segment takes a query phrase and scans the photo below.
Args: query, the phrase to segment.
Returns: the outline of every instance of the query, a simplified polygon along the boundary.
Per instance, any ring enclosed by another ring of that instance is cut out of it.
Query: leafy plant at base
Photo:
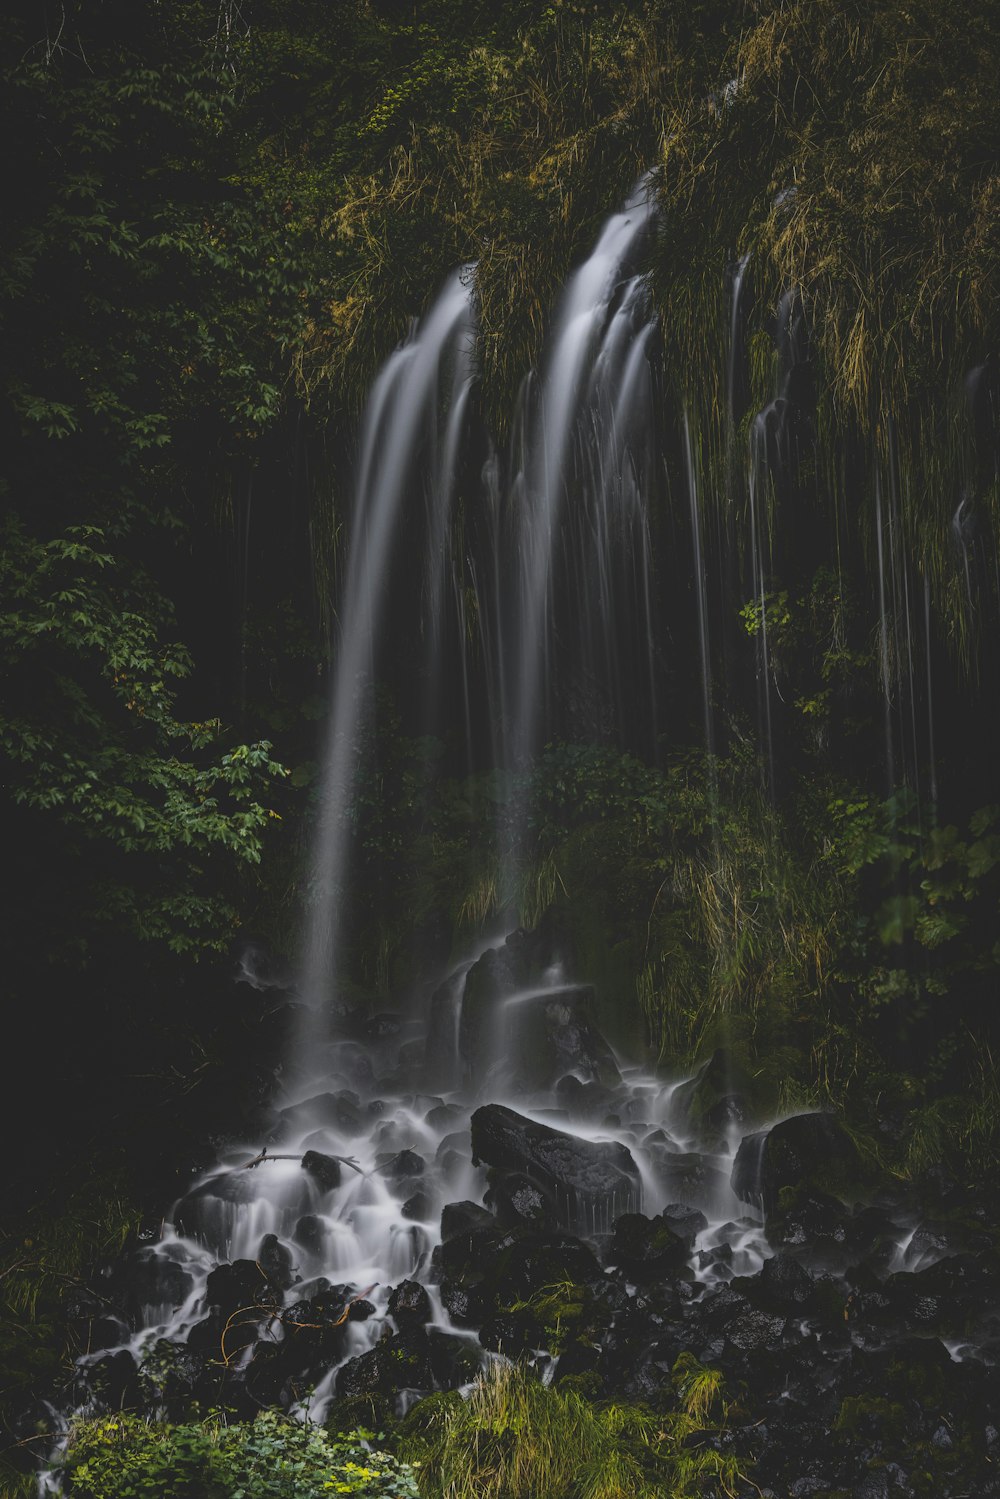
[[[226,1426],[212,1420],[190,1425],[156,1426],[124,1414],[78,1424],[72,1430],[64,1468],[68,1494],[77,1499],[325,1499],[339,1495],[355,1495],[370,1499],[417,1499],[416,1483],[409,1466],[371,1445],[375,1434],[361,1431],[335,1436],[274,1412],[264,1412],[253,1421]]]

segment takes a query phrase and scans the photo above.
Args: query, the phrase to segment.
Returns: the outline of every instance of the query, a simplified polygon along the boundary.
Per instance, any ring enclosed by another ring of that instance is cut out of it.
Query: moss
[[[902,1405],[880,1397],[866,1396],[849,1396],[843,1400],[834,1423],[834,1430],[846,1432],[853,1438],[865,1438],[880,1437],[892,1441],[898,1440],[907,1432],[910,1422]]]

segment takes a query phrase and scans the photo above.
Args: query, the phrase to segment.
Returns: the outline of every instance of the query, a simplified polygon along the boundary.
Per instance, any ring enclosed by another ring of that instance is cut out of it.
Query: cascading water
[[[399,1355],[409,1373],[390,1386],[404,1405],[410,1390],[460,1383],[482,1356],[474,1291],[452,1274],[451,1246],[484,1223],[532,1222],[612,1242],[628,1267],[628,1237],[613,1226],[639,1213],[671,1215],[699,1295],[736,1275],[755,1274],[770,1251],[762,1231],[764,1137],[743,1141],[749,1123],[722,1054],[695,1078],[672,1086],[619,1058],[594,1025],[591,991],[566,977],[558,940],[518,931],[484,941],[441,979],[425,1009],[358,1018],[338,1003],[356,769],[380,651],[391,624],[394,552],[415,511],[422,513],[420,582],[429,728],[438,714],[436,675],[449,650],[460,665],[465,758],[475,756],[466,608],[475,607],[494,764],[511,774],[528,771],[550,724],[580,716],[593,736],[655,745],[657,722],[649,500],[657,488],[655,349],[659,331],[637,260],[653,214],[646,184],[608,224],[560,302],[540,380],[528,378],[508,460],[489,448],[478,466],[466,454],[475,393],[475,313],[467,274],[457,274],[376,379],[363,420],[355,501],[341,599],[330,721],[294,1042],[264,1137],[233,1141],[174,1207],[159,1239],[131,1256],[130,1327],[114,1328],[81,1367],[124,1353],[141,1363],[153,1349],[181,1345],[212,1356],[213,1396],[254,1407],[272,1402],[320,1416],[333,1396],[379,1386],[381,1347]],[[771,762],[763,489],[787,436],[779,398],[752,425],[750,507],[753,596],[761,611],[761,695]],[[686,415],[681,423],[689,504],[706,749],[714,751],[711,650],[697,434]],[[522,803],[506,846],[508,896],[525,857]],[[460,487],[478,467],[476,494],[464,494],[467,547],[457,556],[451,542]],[[417,1353],[389,1324],[405,1330],[409,1314],[431,1329]],[[733,338],[738,326],[745,261],[734,289]],[[794,340],[792,302],[784,309],[785,340]],[[626,729],[636,696],[645,708]],[[419,1311],[399,1310],[402,1291]]]

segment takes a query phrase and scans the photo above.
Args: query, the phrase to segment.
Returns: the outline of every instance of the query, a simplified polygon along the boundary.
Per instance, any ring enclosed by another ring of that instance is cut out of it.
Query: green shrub
[[[67,1492],[76,1499],[327,1499],[331,1495],[362,1495],[369,1499],[418,1499],[413,1470],[390,1455],[367,1445],[374,1434],[359,1430],[337,1437],[274,1412],[263,1412],[255,1421],[225,1426],[214,1420],[178,1426],[151,1425],[134,1416],[118,1415],[77,1424],[71,1435],[66,1460]]]

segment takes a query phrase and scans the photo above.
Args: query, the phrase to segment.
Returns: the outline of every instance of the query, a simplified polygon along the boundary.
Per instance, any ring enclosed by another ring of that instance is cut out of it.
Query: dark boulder
[[[717,1202],[728,1193],[729,1182],[726,1174],[713,1159],[694,1152],[679,1152],[673,1143],[647,1140],[645,1147],[651,1171],[660,1187],[674,1203],[697,1208]]]
[[[273,1232],[262,1236],[257,1255],[257,1264],[271,1286],[283,1291],[288,1290],[295,1280],[295,1271],[290,1250],[278,1238]]]
[[[488,1105],[477,1110],[472,1117],[472,1149],[474,1162],[484,1161],[491,1166],[524,1173],[546,1188],[553,1196],[559,1221],[569,1228],[588,1233],[607,1231],[616,1217],[641,1207],[641,1179],[628,1148],[614,1142],[590,1143],[528,1119],[501,1105]]]
[[[436,1384],[445,1389],[454,1389],[473,1380],[482,1371],[483,1359],[479,1346],[473,1342],[471,1335],[462,1336],[433,1327],[428,1334],[431,1370]]]
[[[680,1085],[674,1092],[671,1102],[675,1117],[697,1137],[707,1140],[715,1139],[731,1130],[742,1131],[752,1122],[751,1098],[753,1091],[753,1081],[727,1048],[718,1048],[691,1079]]]
[[[432,1320],[432,1309],[427,1290],[418,1282],[405,1280],[392,1290],[388,1302],[388,1311],[400,1330],[404,1331],[408,1328],[421,1327]]]
[[[726,1324],[726,1336],[729,1346],[741,1352],[775,1348],[780,1342],[785,1328],[785,1318],[781,1315],[767,1312],[758,1308],[748,1307]]]
[[[423,1332],[408,1331],[384,1338],[369,1351],[349,1360],[337,1373],[335,1381],[336,1392],[339,1399],[363,1395],[391,1395],[403,1390],[432,1391],[434,1383],[429,1341]]]
[[[780,1253],[765,1261],[756,1279],[761,1303],[780,1311],[791,1312],[803,1306],[812,1296],[814,1285],[812,1277],[800,1263],[786,1254]]]
[[[499,1311],[486,1319],[479,1331],[479,1340],[483,1348],[490,1352],[501,1354],[510,1359],[515,1359],[540,1346],[543,1339],[541,1326],[529,1310]]]
[[[273,1305],[276,1299],[275,1290],[258,1264],[250,1260],[238,1260],[228,1264],[222,1264],[209,1274],[206,1284],[206,1302],[209,1307],[215,1307],[226,1319],[236,1310],[263,1305]]]
[[[423,1191],[417,1191],[405,1200],[400,1209],[401,1216],[410,1221],[417,1222],[426,1222],[430,1215],[431,1206],[430,1199],[427,1193]]]
[[[129,1316],[137,1325],[165,1319],[166,1314],[182,1305],[194,1288],[194,1280],[185,1266],[167,1254],[155,1249],[143,1249],[132,1254],[126,1263],[124,1275],[125,1306]]]
[[[81,1369],[81,1378],[90,1397],[99,1407],[111,1411],[134,1411],[141,1408],[143,1401],[143,1393],[138,1374],[136,1362],[132,1354],[125,1349],[103,1355]]]
[[[766,1131],[744,1137],[734,1161],[731,1182],[733,1190],[742,1201],[761,1204],[767,1214],[774,1213],[783,1189],[809,1187],[852,1195],[858,1185],[860,1162],[857,1149],[850,1137],[831,1114],[811,1113],[792,1117]]]
[[[497,1279],[499,1295],[509,1301],[527,1299],[555,1282],[569,1282],[579,1286],[598,1281],[602,1278],[601,1269],[591,1249],[578,1239],[562,1233],[532,1233],[517,1241],[512,1248]]]
[[[481,1276],[454,1278],[445,1276],[440,1283],[440,1294],[442,1303],[454,1323],[462,1327],[480,1327],[496,1308],[496,1299]]]
[[[554,1227],[558,1221],[553,1195],[521,1173],[490,1170],[489,1175],[490,1186],[484,1199],[501,1226],[525,1225],[531,1227]]]
[[[397,1182],[422,1175],[425,1170],[425,1160],[411,1149],[406,1148],[387,1158],[378,1158],[378,1170],[388,1181]]]
[[[493,1219],[491,1213],[483,1207],[469,1200],[459,1202],[446,1204],[442,1210],[441,1221],[441,1239],[445,1241],[476,1228],[493,1227]]]
[[[161,1339],[145,1352],[139,1370],[139,1375],[145,1406],[161,1409],[168,1420],[181,1420],[185,1418],[203,1380],[205,1365],[204,1357],[188,1344]]]
[[[323,1221],[314,1214],[306,1214],[297,1220],[292,1236],[295,1242],[309,1253],[322,1257],[329,1235],[329,1231]]]
[[[629,1279],[641,1282],[660,1280],[679,1271],[687,1259],[687,1243],[674,1232],[669,1222],[662,1217],[651,1219],[639,1214],[624,1214],[615,1221],[609,1257]]]
[[[676,1203],[670,1203],[664,1208],[659,1216],[688,1247],[692,1247],[698,1235],[708,1228],[708,1220],[700,1210]]]
[[[342,1178],[342,1164],[335,1158],[317,1150],[307,1150],[302,1158],[301,1167],[316,1183],[323,1193],[331,1192],[340,1186]]]

